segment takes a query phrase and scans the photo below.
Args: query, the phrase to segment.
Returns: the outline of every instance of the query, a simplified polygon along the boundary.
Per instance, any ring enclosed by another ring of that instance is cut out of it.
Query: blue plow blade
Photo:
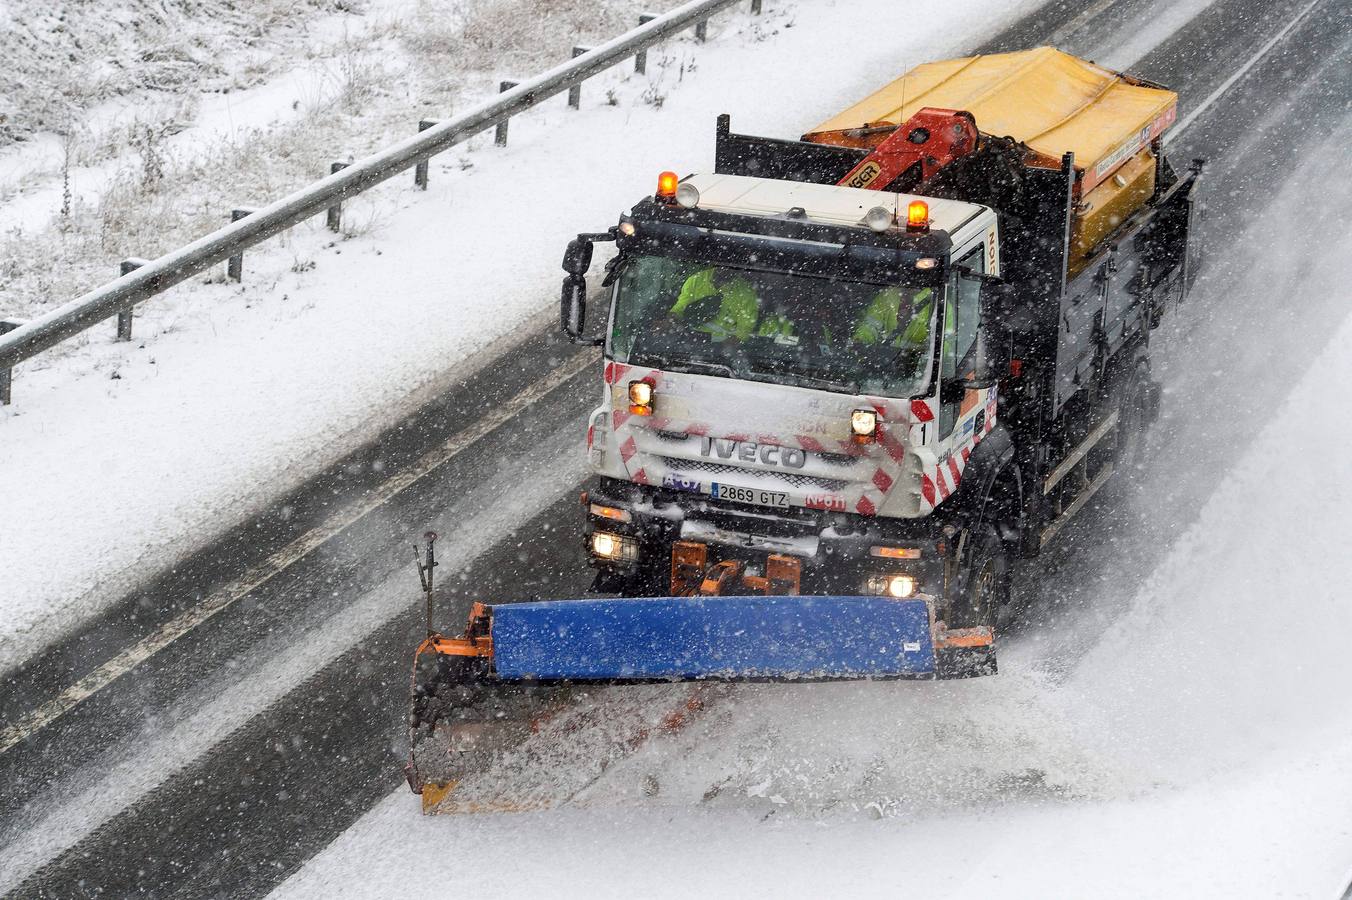
[[[899,600],[870,596],[712,596],[708,597],[566,600],[494,605],[492,625],[494,671],[501,680],[561,680],[742,679],[793,680],[933,676],[936,665],[930,614],[925,600]]]

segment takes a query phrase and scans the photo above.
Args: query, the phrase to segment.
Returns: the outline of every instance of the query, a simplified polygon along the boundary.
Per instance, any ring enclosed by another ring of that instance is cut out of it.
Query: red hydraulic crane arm
[[[925,107],[917,112],[877,146],[873,151],[838,182],[840,186],[881,190],[917,163],[921,166],[921,182],[926,181],[950,162],[973,151],[977,145],[979,134],[973,117],[969,112]]]

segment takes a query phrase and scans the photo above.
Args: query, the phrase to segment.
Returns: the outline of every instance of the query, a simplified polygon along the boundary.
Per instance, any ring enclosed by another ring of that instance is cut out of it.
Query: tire
[[[1009,566],[1006,548],[995,527],[989,523],[983,523],[969,533],[970,546],[967,551],[968,560],[956,593],[950,605],[948,627],[955,628],[986,626],[995,628],[1001,609],[1009,599]]]
[[[1148,368],[1141,364],[1130,375],[1123,387],[1118,408],[1118,422],[1115,432],[1113,460],[1116,469],[1130,471],[1142,461],[1142,437],[1153,419],[1151,407],[1157,405],[1157,392],[1148,375]]]

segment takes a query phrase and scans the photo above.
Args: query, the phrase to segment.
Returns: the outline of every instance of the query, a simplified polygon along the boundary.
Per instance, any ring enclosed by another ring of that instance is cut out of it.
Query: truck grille
[[[714,476],[730,476],[749,477],[755,479],[773,479],[785,482],[799,489],[805,488],[830,492],[839,492],[849,483],[844,480],[822,478],[777,470],[773,471],[760,470],[709,462],[667,457],[661,457],[664,464],[670,468],[688,472],[692,471]]]

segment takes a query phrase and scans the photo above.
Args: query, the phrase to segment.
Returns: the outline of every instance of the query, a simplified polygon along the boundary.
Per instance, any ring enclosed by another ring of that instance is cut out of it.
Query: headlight
[[[630,400],[629,410],[632,415],[649,416],[653,414],[653,402],[654,386],[651,380],[644,380],[630,381],[628,388],[629,402]]]
[[[893,597],[898,599],[912,597],[917,591],[917,582],[914,576],[906,574],[895,574],[891,575],[871,576],[868,581],[868,591],[873,594]]]
[[[873,410],[855,409],[851,415],[851,429],[855,443],[869,443],[874,442],[877,425],[877,413]]]
[[[602,531],[595,531],[591,539],[591,548],[594,555],[599,558],[617,562],[635,562],[638,558],[638,545],[636,540],[630,537]]]

